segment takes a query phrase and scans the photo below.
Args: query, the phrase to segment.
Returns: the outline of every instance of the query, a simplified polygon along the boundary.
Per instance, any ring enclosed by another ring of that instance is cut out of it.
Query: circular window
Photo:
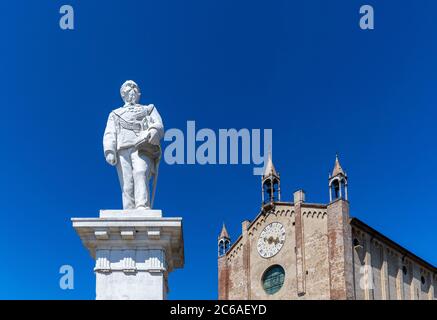
[[[272,295],[279,291],[282,287],[284,282],[285,277],[285,273],[284,269],[280,266],[279,265],[275,265],[270,267],[264,272],[262,279],[263,288],[267,294]]]

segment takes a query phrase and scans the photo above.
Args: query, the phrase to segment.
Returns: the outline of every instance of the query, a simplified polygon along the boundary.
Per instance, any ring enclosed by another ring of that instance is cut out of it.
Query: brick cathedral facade
[[[254,220],[242,222],[242,233],[238,239],[232,243],[224,224],[218,240],[219,251],[218,264],[218,285],[219,299],[355,299],[378,300],[437,300],[437,268],[404,248],[355,217],[351,217],[349,211],[347,175],[343,170],[337,157],[332,174],[329,178],[330,202],[326,204],[306,203],[304,190],[295,191],[293,202],[281,202],[280,189],[280,179],[270,155],[262,179],[263,193],[261,210]]]

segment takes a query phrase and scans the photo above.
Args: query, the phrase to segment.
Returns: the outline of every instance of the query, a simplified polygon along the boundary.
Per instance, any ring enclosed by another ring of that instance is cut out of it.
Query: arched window
[[[263,182],[263,204],[271,203],[272,202],[279,201],[280,199],[279,192],[280,194],[279,181],[280,180],[275,177],[272,176],[268,178]]]
[[[268,180],[264,183],[263,187],[264,193],[264,204],[269,203],[271,200],[271,185],[270,180]]]
[[[279,265],[274,265],[270,267],[269,267],[264,273],[262,277],[262,282],[263,288],[267,294],[272,295],[279,291],[282,287],[284,283],[285,277],[285,272],[283,268]]]
[[[221,256],[225,254],[225,245],[223,240],[220,240],[219,243],[219,256]]]
[[[272,194],[272,202],[279,200],[278,192],[279,190],[279,184],[277,179],[273,179],[273,184],[272,182],[273,187]]]
[[[345,178],[336,178],[331,182],[330,189],[331,187],[330,194],[330,201],[333,201],[341,198],[347,200],[347,186]]]
[[[230,247],[230,241],[228,239],[224,238],[224,239],[219,240],[218,247],[218,253],[220,257],[224,255],[229,251]]]
[[[333,181],[331,186],[332,190],[333,200],[340,198],[340,185],[338,180],[337,179]]]

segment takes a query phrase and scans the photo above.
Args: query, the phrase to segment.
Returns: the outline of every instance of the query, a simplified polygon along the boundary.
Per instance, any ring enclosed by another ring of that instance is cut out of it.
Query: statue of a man
[[[158,167],[161,155],[160,141],[164,135],[164,130],[162,120],[156,108],[153,104],[147,105],[142,105],[138,103],[141,95],[138,85],[130,80],[124,83],[120,90],[121,95],[124,102],[124,106],[112,111],[109,116],[103,139],[104,154],[107,162],[112,166],[116,166],[122,191],[123,209],[150,209],[153,204],[153,199],[157,181]],[[150,186],[149,182],[152,176],[154,176],[152,202],[150,198]]]

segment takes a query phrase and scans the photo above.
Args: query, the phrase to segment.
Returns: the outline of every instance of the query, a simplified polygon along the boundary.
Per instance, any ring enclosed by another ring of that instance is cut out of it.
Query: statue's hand
[[[153,145],[159,145],[159,136],[158,132],[155,128],[151,128],[148,133],[147,138],[149,143]]]
[[[108,152],[108,154],[106,156],[106,160],[109,164],[113,166],[116,165],[117,160],[116,159],[115,154],[112,152]]]

